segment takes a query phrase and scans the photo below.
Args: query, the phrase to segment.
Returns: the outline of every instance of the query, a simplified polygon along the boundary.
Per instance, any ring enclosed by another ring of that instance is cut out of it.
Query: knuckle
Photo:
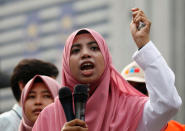
[[[81,127],[79,126],[75,128],[77,129],[75,130],[79,131],[83,131]]]
[[[147,21],[149,22],[149,25],[153,24],[150,22],[152,21]]]
[[[62,130],[60,131],[67,131],[67,129],[66,128],[62,128]]]

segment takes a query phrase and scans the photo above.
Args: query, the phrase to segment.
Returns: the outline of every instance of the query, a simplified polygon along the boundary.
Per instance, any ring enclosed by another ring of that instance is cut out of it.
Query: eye
[[[71,50],[71,54],[76,54],[81,50],[78,48],[72,48]]]
[[[35,95],[28,95],[27,99],[34,99],[35,97]]]
[[[95,51],[99,51],[100,50],[98,46],[96,45],[95,45],[91,47],[91,50]]]
[[[48,94],[43,95],[43,98],[50,98],[48,99],[52,98],[52,95]]]

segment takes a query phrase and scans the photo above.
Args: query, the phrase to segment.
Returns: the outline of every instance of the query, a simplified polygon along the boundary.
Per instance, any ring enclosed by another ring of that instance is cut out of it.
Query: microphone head
[[[86,84],[79,84],[75,86],[74,91],[74,101],[79,102],[85,103],[87,101],[88,97],[88,87],[90,87]]]
[[[72,95],[71,90],[67,87],[62,87],[61,89],[60,87],[58,94],[59,92],[59,99],[62,106],[64,110],[67,122],[68,121],[70,121],[74,119],[75,117],[73,112],[72,99]]]
[[[62,87],[61,89],[60,87],[58,94],[59,94],[59,98],[62,103],[65,102],[73,101],[72,100],[72,94],[71,90],[67,87]]]

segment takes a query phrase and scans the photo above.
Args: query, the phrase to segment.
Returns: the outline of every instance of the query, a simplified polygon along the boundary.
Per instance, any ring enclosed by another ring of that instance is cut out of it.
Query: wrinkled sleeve
[[[149,93],[149,100],[145,103],[142,118],[138,126],[137,131],[159,131],[164,127],[165,127],[167,123],[177,112],[182,102],[180,97],[175,87],[175,78],[174,74],[167,64],[162,56],[158,50],[152,42],[150,40],[150,42],[146,44],[143,48],[136,52],[133,56],[133,58],[144,71],[145,75],[146,86]]]

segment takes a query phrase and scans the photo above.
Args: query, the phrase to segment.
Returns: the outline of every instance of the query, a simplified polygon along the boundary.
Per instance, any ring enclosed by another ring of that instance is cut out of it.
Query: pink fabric
[[[58,91],[60,87],[59,83],[57,81],[50,77],[41,75],[37,75],[29,81],[25,86],[23,91],[21,95],[21,103],[23,106],[25,102],[28,94],[33,85],[36,78],[40,77],[42,80],[46,85],[51,93],[51,94],[53,97],[54,98],[58,95]],[[33,123],[30,121],[29,121],[24,112],[25,112],[23,107],[23,111],[22,114],[23,116],[19,127],[19,131],[31,131],[34,124],[35,123]]]
[[[82,30],[86,30],[94,37],[97,42],[104,57],[106,67],[104,72],[101,77],[96,83],[96,86],[98,86],[95,91],[92,95],[88,100],[86,106],[85,120],[88,126],[89,131],[135,131],[137,127],[138,123],[142,116],[144,105],[148,98],[129,85],[115,69],[112,65],[112,60],[108,50],[108,48],[104,40],[100,34],[90,29],[80,29]],[[55,100],[55,102],[43,110],[43,111],[37,120],[34,126],[33,131],[60,131],[66,121],[65,115],[62,107],[58,98],[58,96]],[[72,77],[69,66],[70,51],[73,41],[73,40],[76,35],[80,30],[78,30],[71,34],[67,40],[66,43],[63,54],[62,73],[62,85],[67,86],[73,91],[73,86],[79,83]],[[95,83],[91,85],[92,89]]]

